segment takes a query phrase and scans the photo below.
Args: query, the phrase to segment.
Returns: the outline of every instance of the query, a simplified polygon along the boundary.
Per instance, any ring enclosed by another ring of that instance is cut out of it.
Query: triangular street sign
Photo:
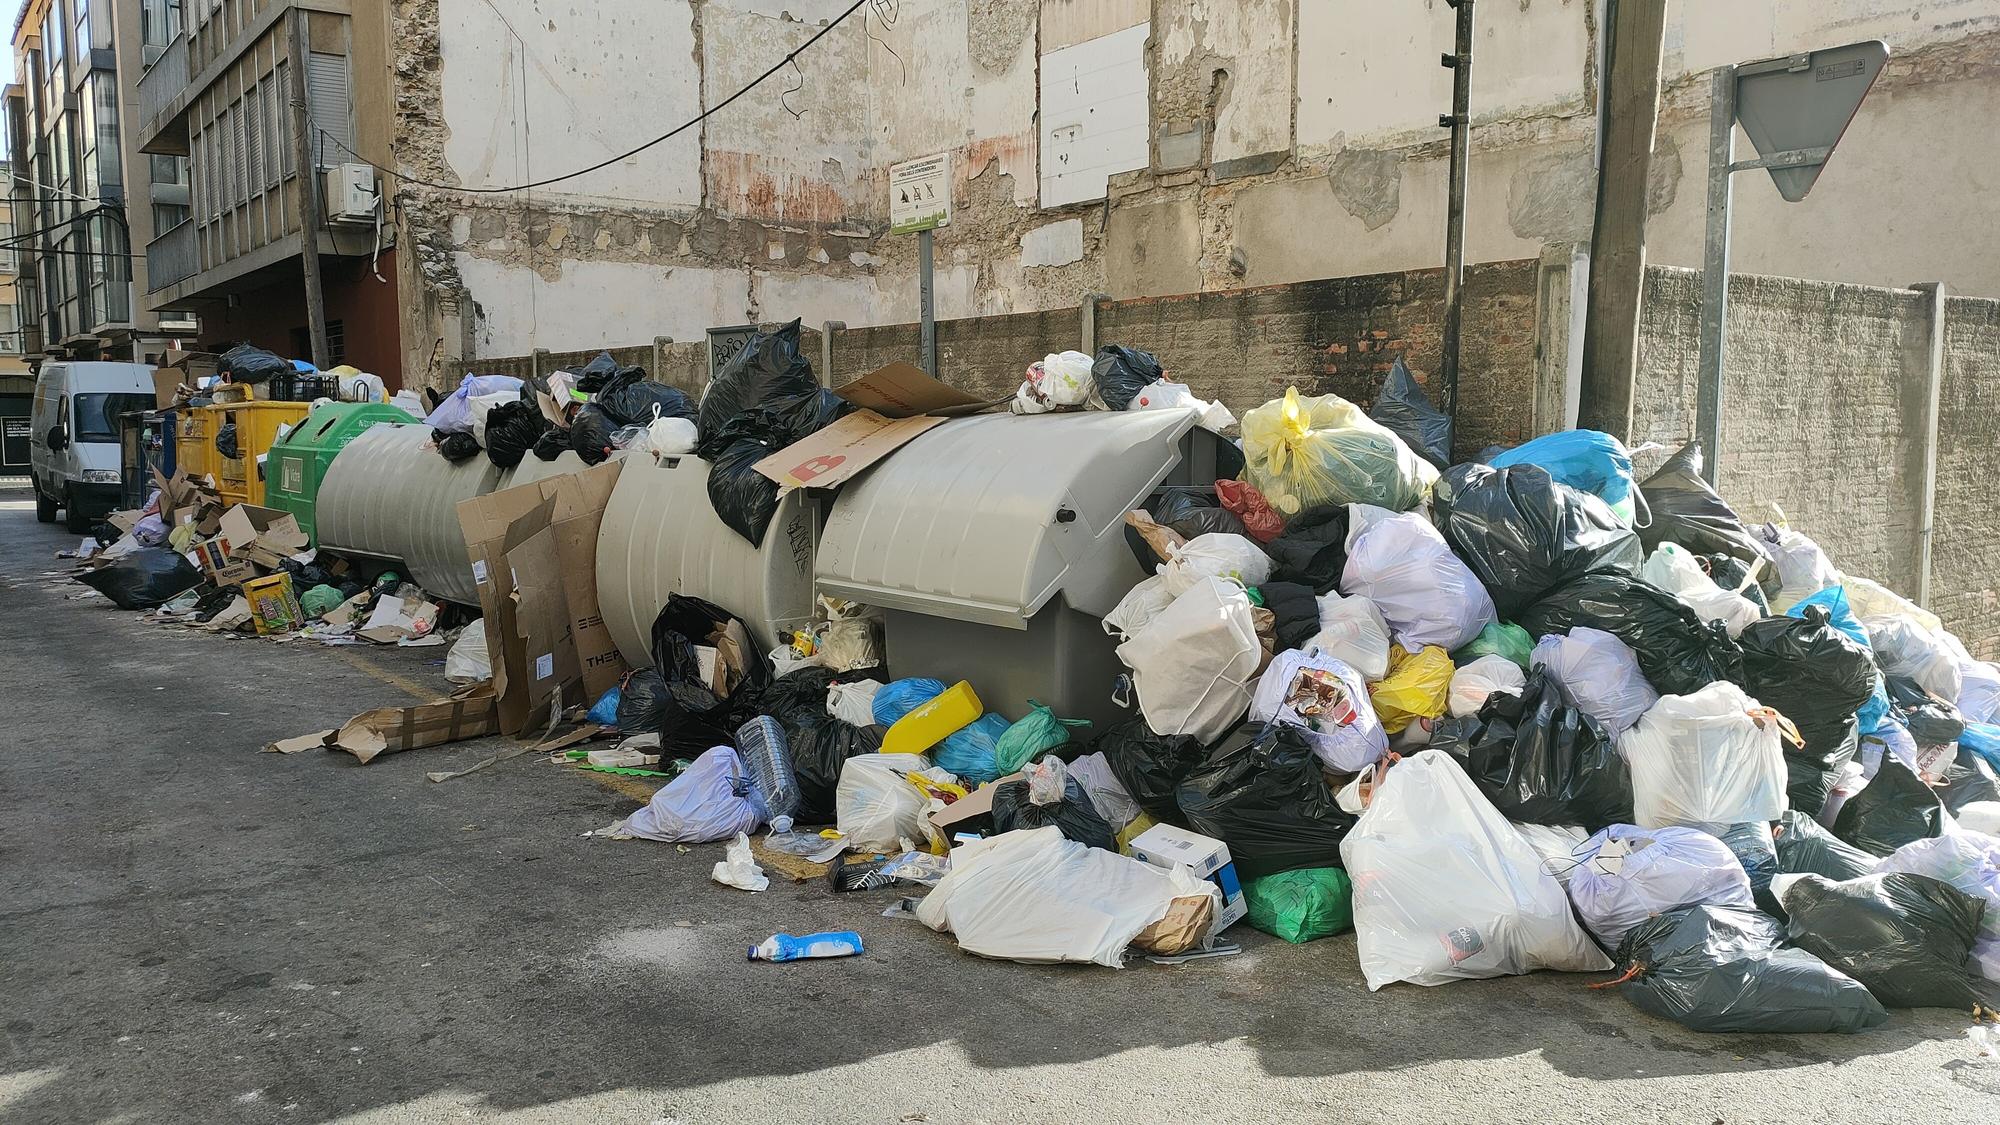
[[[1782,153],[1826,149],[1828,159],[1887,60],[1889,50],[1882,41],[1867,41],[1738,67],[1737,117],[1760,156],[1770,159]],[[1825,166],[1823,160],[1790,167],[1772,167],[1768,169],[1782,197],[1791,203],[1804,199]]]

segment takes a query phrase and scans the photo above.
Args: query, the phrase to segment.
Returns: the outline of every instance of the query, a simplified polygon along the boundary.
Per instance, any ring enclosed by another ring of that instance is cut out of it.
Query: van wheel
[[[41,523],[52,523],[56,521],[59,505],[56,500],[47,496],[38,486],[34,486],[35,508],[37,521]]]
[[[73,494],[66,494],[63,504],[65,510],[65,527],[70,533],[81,534],[88,533],[96,522],[82,512]]]

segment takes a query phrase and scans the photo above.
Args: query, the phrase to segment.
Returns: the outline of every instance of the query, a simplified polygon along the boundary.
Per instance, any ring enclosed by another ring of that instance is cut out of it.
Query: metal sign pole
[[[934,313],[934,285],[933,230],[925,229],[918,233],[920,308],[920,367],[933,378],[937,377],[936,331]]]
[[[1724,65],[1713,72],[1707,206],[1695,430],[1704,447],[1703,474],[1711,487],[1716,483],[1722,451],[1721,433],[1728,269],[1730,253],[1732,186],[1736,108],[1736,67]]]

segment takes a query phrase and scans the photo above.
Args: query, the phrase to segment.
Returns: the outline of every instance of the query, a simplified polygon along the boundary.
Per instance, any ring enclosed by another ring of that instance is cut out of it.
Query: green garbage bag
[[[1454,664],[1462,666],[1484,655],[1499,655],[1519,665],[1524,669],[1528,668],[1534,642],[1526,630],[1512,623],[1488,622],[1471,642],[1450,654]]]
[[[307,617],[316,620],[343,603],[345,599],[339,588],[324,583],[308,589],[299,599],[301,608]]]
[[[1248,921],[1255,928],[1292,943],[1303,943],[1342,932],[1352,927],[1351,880],[1342,868],[1325,867],[1289,870],[1246,881],[1243,885]]]
[[[1029,699],[1031,709],[1026,716],[1010,725],[998,738],[996,748],[996,764],[999,776],[1014,773],[1043,752],[1070,741],[1070,727],[1090,726],[1089,720],[1069,720],[1058,718],[1049,708]]]

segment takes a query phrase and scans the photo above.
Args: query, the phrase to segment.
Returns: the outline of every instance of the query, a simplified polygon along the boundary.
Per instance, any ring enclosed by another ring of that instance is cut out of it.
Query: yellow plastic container
[[[288,632],[301,627],[304,623],[304,613],[294,594],[289,573],[273,575],[244,582],[241,589],[250,606],[253,623],[258,634],[263,635]]]
[[[975,721],[983,714],[983,706],[968,682],[960,681],[933,699],[908,713],[885,731],[880,754],[922,754],[954,733]]]
[[[205,408],[210,415],[208,447],[214,458],[217,491],[224,504],[245,503],[261,506],[264,502],[264,482],[258,471],[257,459],[268,453],[282,427],[296,425],[305,419],[312,404],[302,402],[251,401],[216,405]],[[234,425],[238,458],[227,458],[214,451],[214,435],[227,425]]]

